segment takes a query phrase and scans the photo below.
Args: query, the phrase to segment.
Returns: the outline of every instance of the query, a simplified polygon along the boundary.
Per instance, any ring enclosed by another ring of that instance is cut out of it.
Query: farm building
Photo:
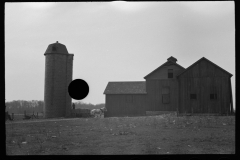
[[[186,69],[176,63],[177,59],[173,57],[169,57],[166,62],[156,69],[143,78],[146,79],[146,93],[147,91],[146,98],[147,102],[146,111],[175,111],[177,110],[178,98],[178,85],[176,77],[176,75],[184,71]]]
[[[180,73],[177,77],[179,84],[179,100],[178,113],[181,114],[191,113],[192,114],[202,114],[206,113],[215,114],[231,114],[233,110],[232,99],[231,80],[232,74],[226,71],[207,59],[203,57],[193,64],[187,68],[184,72]]]
[[[108,111],[105,114],[106,117],[119,116],[129,116],[146,115],[146,111],[158,111],[162,112],[177,111],[181,114],[189,113],[193,114],[200,113],[210,113],[225,114],[232,113],[233,108],[232,103],[231,79],[232,74],[229,73],[215,64],[203,57],[186,69],[175,62],[178,60],[172,56],[167,59],[167,62],[166,62],[143,78],[147,81],[129,82],[109,82],[104,92],[106,99],[105,105]]]
[[[107,109],[107,113],[106,111],[104,115],[105,117],[116,116],[134,116],[145,115],[145,111],[146,93],[146,86],[144,81],[138,81],[136,82],[109,82],[104,92],[105,95],[106,93],[106,102],[105,106]]]
[[[106,112],[106,116],[128,116],[145,115],[147,111],[177,111],[177,100],[178,96],[177,91],[178,87],[177,84],[176,75],[184,70],[183,67],[176,63],[177,59],[173,57],[169,57],[166,62],[143,78],[147,81],[135,82],[109,82],[104,92],[106,96],[106,107],[108,111]]]

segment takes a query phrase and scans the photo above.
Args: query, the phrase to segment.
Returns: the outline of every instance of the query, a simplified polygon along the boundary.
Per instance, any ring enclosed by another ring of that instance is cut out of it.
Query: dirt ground
[[[112,154],[116,155],[123,154],[235,154],[235,116],[193,116],[179,117],[169,114],[167,115],[135,117],[90,118],[86,118],[39,120],[35,120],[35,124],[31,122],[32,120],[14,122],[6,121],[6,147],[7,155],[97,155],[101,154],[105,155]]]

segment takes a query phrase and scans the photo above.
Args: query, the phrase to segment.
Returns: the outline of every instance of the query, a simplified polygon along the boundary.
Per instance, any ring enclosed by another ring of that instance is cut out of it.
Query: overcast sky
[[[186,68],[201,58],[205,57],[229,72],[233,74],[232,81],[232,86],[235,105],[235,15],[234,2],[229,1],[219,2],[214,1],[212,2],[90,2],[46,3],[5,3],[5,69],[6,91],[6,101],[19,100],[43,100],[44,96],[45,52],[49,44],[54,43],[57,41],[67,46],[68,52],[74,54],[73,69],[73,79],[82,78],[90,85],[90,93],[82,102],[93,104],[105,103],[105,96],[103,93],[109,81],[144,81],[143,77],[148,74],[167,61],[171,55],[178,59],[177,63]]]

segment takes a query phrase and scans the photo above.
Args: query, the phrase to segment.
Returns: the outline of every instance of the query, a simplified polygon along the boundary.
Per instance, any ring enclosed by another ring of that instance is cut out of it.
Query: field
[[[14,121],[16,122],[6,121],[6,147],[7,155],[74,155],[123,154],[235,154],[235,116],[192,116],[178,117],[174,114],[166,114],[165,115],[138,117],[86,118],[58,119],[45,120],[41,119],[37,120]]]

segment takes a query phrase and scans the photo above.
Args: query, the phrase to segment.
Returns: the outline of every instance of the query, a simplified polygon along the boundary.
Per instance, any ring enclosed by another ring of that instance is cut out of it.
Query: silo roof
[[[68,52],[66,46],[60,43],[58,43],[58,40],[56,43],[50,44],[45,52],[45,54],[57,53],[62,54],[68,54]]]

